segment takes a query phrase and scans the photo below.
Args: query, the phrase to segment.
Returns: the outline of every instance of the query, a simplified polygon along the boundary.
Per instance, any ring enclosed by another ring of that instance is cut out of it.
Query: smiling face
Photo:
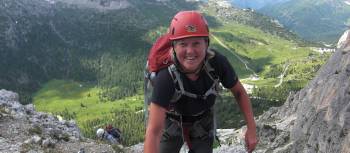
[[[176,40],[174,45],[174,49],[176,53],[176,57],[181,67],[184,72],[192,73],[197,71],[201,66],[203,62],[206,55],[206,50],[208,46],[208,45],[207,41],[205,37],[189,37],[191,38],[186,38],[178,40]]]

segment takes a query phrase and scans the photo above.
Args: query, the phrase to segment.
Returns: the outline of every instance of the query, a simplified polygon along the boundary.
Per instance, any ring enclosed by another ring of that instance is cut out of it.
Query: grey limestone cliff
[[[290,95],[284,105],[278,108],[273,108],[268,112],[262,115],[259,120],[260,148],[267,152],[290,153],[288,152],[299,153],[317,153],[350,153],[350,137],[349,133],[350,129],[350,44],[348,37],[349,32],[347,30],[338,44],[338,50],[334,53],[323,67],[319,71],[317,75],[305,88],[293,95]]]
[[[44,152],[64,153],[69,152],[73,153],[82,152],[110,153],[115,151],[110,145],[94,141],[83,137],[74,121],[59,120],[55,117],[49,114],[38,112],[35,111],[32,104],[24,106],[18,102],[18,94],[7,90],[0,90],[0,153],[8,153],[31,152],[41,153]]]

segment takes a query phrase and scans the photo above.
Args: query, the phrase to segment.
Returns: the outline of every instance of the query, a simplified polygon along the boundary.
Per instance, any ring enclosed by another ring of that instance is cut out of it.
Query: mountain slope
[[[278,36],[291,41],[294,41],[300,44],[303,42],[298,36],[283,27],[278,21],[273,19],[273,18],[266,16],[265,16],[250,9],[240,9],[236,7],[232,6],[225,6],[227,7],[219,5],[223,2],[219,1],[213,1],[209,0],[208,5],[208,7],[203,7],[202,9],[206,12],[207,12],[212,16],[214,16],[222,21],[223,23],[232,22],[245,25],[259,29],[267,33]]]
[[[209,5],[200,8],[206,13],[211,16],[214,16],[216,20],[215,25],[212,29],[212,39],[214,43],[212,46],[222,51],[229,51],[225,55],[234,61],[235,68],[238,72],[244,78],[260,73],[260,77],[265,79],[272,78],[270,77],[277,73],[269,71],[269,66],[288,65],[298,65],[296,60],[301,61],[301,60],[308,61],[308,58],[314,58],[319,61],[318,54],[311,52],[309,48],[304,46],[310,46],[311,44],[299,38],[293,33],[287,30],[276,21],[251,10],[244,10],[233,7],[221,7],[219,1],[209,1]],[[211,18],[209,18],[209,23],[211,23]],[[271,76],[263,76],[266,74]],[[248,70],[241,70],[243,69],[250,69]],[[283,72],[280,70],[279,74]],[[216,41],[221,41],[222,43],[218,42]],[[311,57],[315,55],[317,57]]]
[[[350,17],[350,5],[347,4],[345,0],[297,0],[293,1],[289,1],[285,3],[265,7],[258,11],[267,15],[272,16],[279,20],[282,24],[294,31],[299,35],[308,40],[319,41],[323,41],[328,43],[332,43],[336,42],[338,38],[346,28],[346,25],[349,25]]]
[[[142,72],[146,57],[147,51],[156,38],[165,31],[173,15],[180,10],[201,10],[206,13],[211,27],[220,29],[221,25],[227,25],[229,21],[261,29],[266,32],[296,42],[301,42],[298,38],[271,19],[250,11],[246,11],[233,8],[221,8],[214,3],[191,2],[183,0],[175,1],[148,1],[136,0],[132,1],[124,0],[120,1],[110,0],[91,1],[87,0],[80,1],[64,0],[36,0],[18,1],[4,0],[4,5],[0,5],[0,34],[1,44],[0,87],[10,89],[20,93],[23,102],[31,102],[31,94],[38,89],[44,83],[52,79],[74,80],[94,83],[104,89],[101,97],[107,97],[106,100],[119,98],[132,95],[142,86]],[[235,63],[237,59],[230,60]]]
[[[97,82],[102,84],[109,70],[108,66],[102,68],[96,65],[106,64],[123,65],[122,60],[114,60],[117,59],[132,59],[141,62],[133,65],[129,64],[124,69],[134,71],[129,74],[142,72],[146,51],[150,46],[150,42],[143,39],[143,36],[150,30],[156,28],[164,23],[169,21],[171,17],[179,8],[184,9],[195,9],[187,6],[190,2],[181,1],[177,2],[137,1],[122,1],[123,7],[114,7],[117,1],[79,1],[82,3],[77,3],[74,1],[45,1],[39,0],[17,1],[5,0],[0,7],[0,18],[1,22],[0,27],[1,48],[0,87],[10,89],[20,92],[31,92],[36,90],[43,83],[53,78],[62,79],[72,79],[82,81]],[[125,76],[126,73],[120,73],[125,75],[115,78],[130,78],[130,81],[136,82],[143,80],[136,74],[133,78]],[[159,12],[164,12],[163,15],[159,16]]]

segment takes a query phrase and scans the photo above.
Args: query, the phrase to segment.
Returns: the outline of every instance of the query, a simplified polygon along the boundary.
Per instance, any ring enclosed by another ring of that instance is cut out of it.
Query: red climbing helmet
[[[171,22],[169,29],[170,40],[175,40],[190,37],[208,37],[209,35],[209,30],[208,25],[206,20],[199,12],[193,11],[181,11],[175,15]]]

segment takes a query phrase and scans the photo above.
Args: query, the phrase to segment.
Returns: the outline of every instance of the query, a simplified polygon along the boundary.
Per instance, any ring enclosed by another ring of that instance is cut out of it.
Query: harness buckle
[[[207,98],[207,96],[205,95],[197,95],[198,100],[199,99],[206,100]]]

